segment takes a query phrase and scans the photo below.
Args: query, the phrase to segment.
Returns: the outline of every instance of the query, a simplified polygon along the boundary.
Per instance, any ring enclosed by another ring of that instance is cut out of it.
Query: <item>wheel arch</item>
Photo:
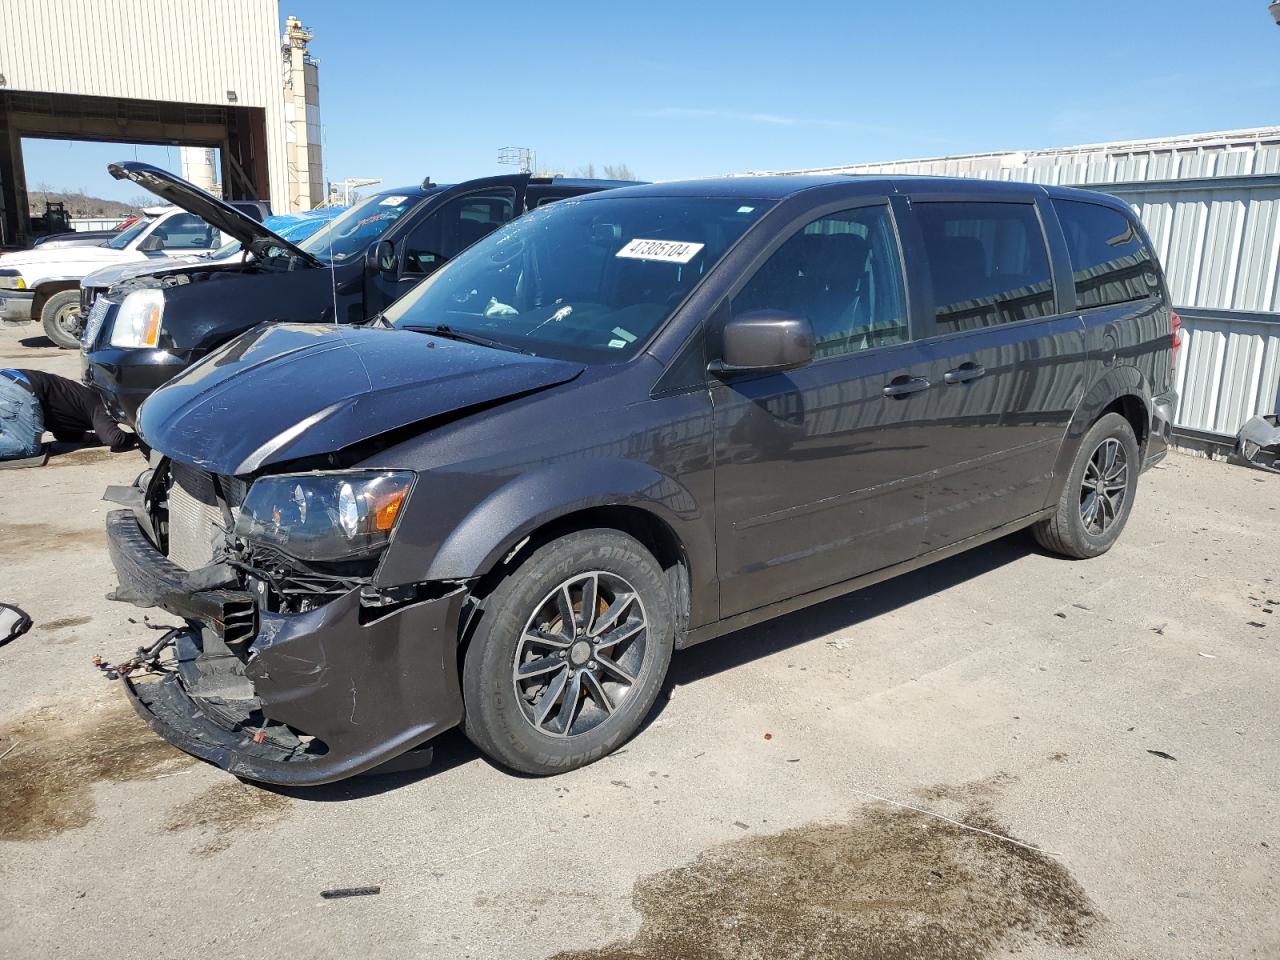
[[[689,557],[686,546],[669,523],[656,513],[640,505],[614,503],[572,510],[547,520],[508,546],[481,576],[475,589],[478,595],[484,595],[507,572],[518,567],[523,560],[543,545],[570,534],[591,529],[608,529],[627,534],[641,543],[653,556],[665,573],[677,616],[677,638],[683,637],[688,625],[690,595]]]
[[[1083,437],[1095,423],[1108,413],[1119,413],[1131,424],[1137,439],[1141,463],[1149,436],[1152,405],[1150,388],[1141,372],[1136,367],[1122,366],[1109,369],[1104,376],[1098,379],[1077,406],[1064,437],[1054,469],[1053,480],[1045,507],[1057,503]]]
[[[717,616],[715,590],[696,586],[714,581],[714,533],[708,518],[712,515],[681,482],[640,461],[565,461],[516,478],[489,495],[455,525],[431,558],[422,580],[472,580],[479,592],[545,542],[573,531],[602,527],[626,532],[644,544],[666,570],[682,616],[693,617],[695,623]]]
[[[80,280],[72,278],[62,278],[42,281],[33,288],[32,314],[34,319],[40,319],[45,305],[52,296],[58,293],[79,289]]]

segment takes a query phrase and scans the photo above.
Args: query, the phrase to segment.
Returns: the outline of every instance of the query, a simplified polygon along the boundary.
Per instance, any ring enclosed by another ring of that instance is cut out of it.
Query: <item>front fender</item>
[[[645,464],[624,460],[604,461],[564,461],[518,476],[492,493],[455,527],[430,563],[426,580],[460,579],[484,574],[524,538],[544,525],[581,510],[606,506],[636,507],[655,515],[673,529],[690,555],[690,565],[702,559],[705,545],[687,542],[701,510],[692,493],[678,481]]]

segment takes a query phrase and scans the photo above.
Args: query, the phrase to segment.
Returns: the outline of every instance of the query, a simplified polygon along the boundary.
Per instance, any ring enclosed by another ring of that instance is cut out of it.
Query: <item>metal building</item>
[[[289,133],[307,135],[306,108],[301,124],[288,124],[279,0],[4,0],[6,28],[0,32],[0,245],[26,242],[29,225],[20,138],[41,137],[219,148],[222,165],[217,177],[227,198],[267,198],[278,213],[291,210]],[[319,174],[319,155],[306,151],[308,161],[303,196],[310,207],[311,179]],[[313,86],[314,75],[305,77],[304,84]],[[306,65],[305,44],[298,58]]]
[[[1180,403],[1175,426],[1183,441],[1219,446],[1231,443],[1242,422],[1256,413],[1280,413],[1280,126],[1146,140],[1106,143],[1045,150],[979,154],[787,171],[793,173],[919,174],[974,177],[1087,187],[1116,195],[1129,203],[1144,223],[1164,267],[1187,337],[1178,375]]]

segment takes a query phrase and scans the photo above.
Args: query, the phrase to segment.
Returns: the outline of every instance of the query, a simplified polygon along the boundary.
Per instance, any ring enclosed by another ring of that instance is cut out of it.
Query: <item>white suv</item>
[[[196,215],[177,207],[164,207],[152,217],[139,221],[100,245],[34,249],[0,256],[0,322],[24,323],[39,319],[48,335],[59,347],[76,348],[82,323],[79,293],[80,282],[86,275],[108,266],[174,257],[209,254],[229,239]],[[255,200],[232,204],[243,208],[247,214],[261,219],[265,205]]]

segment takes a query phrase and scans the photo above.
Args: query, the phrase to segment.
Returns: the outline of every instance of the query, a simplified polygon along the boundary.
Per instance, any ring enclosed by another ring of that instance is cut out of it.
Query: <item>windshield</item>
[[[333,219],[324,213],[269,216],[262,221],[262,225],[282,238],[295,244],[313,234]],[[217,260],[232,256],[240,252],[243,246],[237,239],[224,244],[210,255],[208,259]]]
[[[120,250],[124,249],[154,221],[149,219],[142,219],[117,234],[111,239],[105,242],[102,246],[112,249]]]
[[[769,201],[733,199],[637,197],[563,201],[534,210],[471,246],[384,312],[384,323],[408,329],[446,325],[451,332],[470,335],[531,353],[590,362],[617,362],[638,350],[725,252],[770,205]]]
[[[350,258],[359,256],[393,224],[421,199],[421,194],[379,194],[355,205],[298,246],[313,256],[338,263]]]

